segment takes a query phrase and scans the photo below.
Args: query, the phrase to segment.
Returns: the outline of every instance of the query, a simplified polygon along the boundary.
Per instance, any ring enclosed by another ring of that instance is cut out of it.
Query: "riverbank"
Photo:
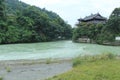
[[[47,78],[52,77],[56,75],[58,75],[67,71],[71,69],[72,69],[72,62],[69,60],[52,60],[54,61],[46,60],[15,60],[11,61],[13,60],[9,61],[10,60],[6,61],[0,61],[0,80],[45,80]]]
[[[75,60],[73,62],[73,69],[63,74],[56,76],[55,76],[52,78],[46,79],[49,80],[119,80],[120,78],[120,56],[115,56],[112,54],[102,54],[104,55],[88,56],[81,57],[75,58]]]

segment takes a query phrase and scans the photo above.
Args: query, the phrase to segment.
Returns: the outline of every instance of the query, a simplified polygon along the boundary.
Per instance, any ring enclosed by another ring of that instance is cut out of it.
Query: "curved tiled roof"
[[[79,21],[83,20],[81,21],[86,21],[94,19],[97,19],[106,20],[106,18],[102,16],[98,13],[96,14],[91,14],[90,16],[86,16],[86,17],[82,19],[78,19]]]

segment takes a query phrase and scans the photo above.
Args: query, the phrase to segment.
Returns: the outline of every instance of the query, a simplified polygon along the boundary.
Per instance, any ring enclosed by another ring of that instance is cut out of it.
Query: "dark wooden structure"
[[[83,18],[78,19],[79,23],[83,22],[90,23],[95,23],[96,24],[101,23],[105,23],[107,20],[108,19],[102,16],[98,13],[96,14],[91,14],[90,16],[86,16],[86,17],[82,19]]]
[[[79,24],[83,22],[86,23],[87,23],[99,24],[100,23],[105,24],[107,20],[108,19],[102,16],[98,13],[96,14],[92,14],[89,16],[84,17],[86,18],[82,18],[78,19],[79,23]],[[77,42],[84,43],[97,43],[95,41],[91,39],[87,36],[85,37],[86,36],[82,36],[78,38]]]

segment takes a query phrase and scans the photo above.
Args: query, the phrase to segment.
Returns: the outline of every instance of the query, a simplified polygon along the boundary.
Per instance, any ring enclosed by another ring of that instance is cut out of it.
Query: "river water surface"
[[[40,59],[53,58],[57,58],[61,59],[66,58],[73,58],[80,55],[93,54],[99,54],[107,52],[110,52],[116,54],[120,54],[120,46],[106,46],[94,44],[77,43],[72,43],[72,41],[57,41],[55,42],[49,42],[37,43],[21,44],[14,44],[4,45],[0,45],[0,60],[11,60],[28,59]]]

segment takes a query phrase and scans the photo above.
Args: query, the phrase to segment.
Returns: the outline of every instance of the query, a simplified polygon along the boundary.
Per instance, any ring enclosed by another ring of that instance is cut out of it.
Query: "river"
[[[74,43],[71,41],[58,41],[54,42],[49,42],[37,43],[33,43],[17,44],[12,44],[4,45],[0,45],[0,60],[12,60],[29,59],[39,59],[56,58],[62,59],[65,58],[73,58],[80,55],[85,55],[90,54],[88,55],[95,54],[99,54],[107,52],[110,52],[116,54],[120,54],[120,46],[107,46],[94,44],[78,43]]]

